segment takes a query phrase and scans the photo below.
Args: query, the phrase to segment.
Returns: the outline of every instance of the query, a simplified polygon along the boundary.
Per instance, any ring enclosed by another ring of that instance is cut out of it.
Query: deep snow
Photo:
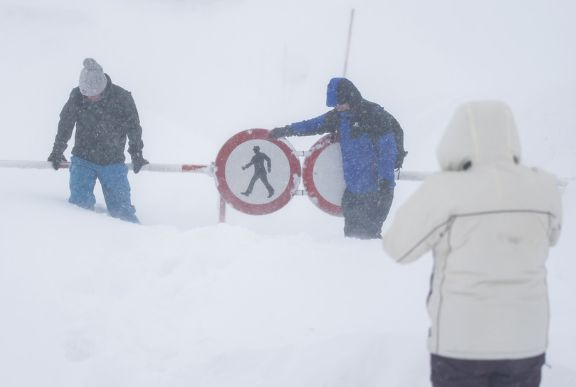
[[[67,204],[67,171],[0,169],[0,385],[17,387],[268,386],[427,386],[429,369],[425,341],[428,324],[425,305],[431,262],[430,255],[410,266],[398,266],[384,254],[378,241],[344,240],[341,220],[318,211],[305,197],[295,197],[282,211],[264,216],[250,216],[228,209],[227,224],[218,224],[218,199],[214,181],[206,176],[145,172],[130,178],[141,227],[112,219],[103,213],[90,213]],[[349,9],[357,8],[348,75],[368,99],[381,103],[397,117],[406,131],[407,170],[435,171],[434,147],[455,106],[470,98],[500,98],[511,104],[521,131],[525,164],[540,166],[564,178],[576,177],[576,72],[576,29],[571,20],[576,8],[570,0],[400,1],[304,1],[278,2],[261,0],[78,2],[59,0],[0,0],[0,76],[2,113],[0,159],[45,160],[52,147],[59,111],[78,79],[83,57],[95,56],[115,82],[133,92],[144,128],[145,156],[153,163],[212,163],[221,145],[238,131],[255,127],[269,128],[324,113],[324,90],[329,77],[341,75]],[[550,252],[549,270],[552,322],[544,387],[576,386],[575,280],[576,183],[569,184],[563,193],[565,225],[559,245]],[[417,182],[399,182],[392,211],[416,188]],[[290,139],[298,150],[306,150],[317,138]]]

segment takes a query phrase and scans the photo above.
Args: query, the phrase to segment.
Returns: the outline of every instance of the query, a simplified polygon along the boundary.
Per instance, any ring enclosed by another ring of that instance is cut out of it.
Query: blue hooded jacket
[[[291,124],[290,129],[293,135],[309,135],[327,133],[335,133],[339,135],[341,148],[343,169],[347,190],[354,194],[364,194],[378,191],[382,182],[387,182],[394,186],[394,171],[399,151],[404,152],[397,145],[397,133],[402,133],[400,126],[393,116],[377,104],[364,100],[356,87],[347,78],[332,78],[329,83],[327,89],[327,106],[334,107],[338,104],[349,103],[350,110],[339,112],[334,109],[318,117],[300,122]]]

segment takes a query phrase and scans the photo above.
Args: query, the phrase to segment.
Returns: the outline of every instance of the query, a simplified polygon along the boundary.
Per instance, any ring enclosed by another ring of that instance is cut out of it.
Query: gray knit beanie
[[[86,58],[83,62],[84,67],[81,72],[79,82],[79,88],[81,93],[85,96],[96,96],[103,92],[107,84],[107,78],[103,72],[102,68],[93,58]]]

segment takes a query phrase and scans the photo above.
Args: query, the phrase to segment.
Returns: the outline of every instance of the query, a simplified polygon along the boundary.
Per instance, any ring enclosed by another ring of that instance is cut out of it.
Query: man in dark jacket
[[[100,182],[108,210],[111,216],[135,223],[139,222],[130,198],[130,188],[127,176],[128,168],[124,163],[125,159],[124,152],[127,138],[129,142],[128,151],[131,156],[134,173],[138,173],[142,167],[149,162],[142,157],[143,142],[141,138],[142,132],[136,107],[130,92],[112,83],[110,77],[104,73],[102,68],[92,57],[84,60],[78,87],[74,88],[62,110],[53,149],[48,159],[56,170],[65,159],[63,153],[75,127],[76,131],[70,169],[70,195],[69,202],[87,209],[93,209],[95,204],[93,189],[97,178]]]
[[[388,214],[392,202],[395,183],[394,170],[401,167],[405,153],[403,143],[403,131],[395,118],[380,106],[364,99],[352,82],[345,78],[332,78],[327,86],[327,106],[335,108],[318,117],[271,130],[270,137],[275,138],[294,135],[312,135],[326,133],[338,133],[341,148],[343,169],[346,186],[341,205],[345,221],[344,236],[365,239],[381,238],[382,225]]]

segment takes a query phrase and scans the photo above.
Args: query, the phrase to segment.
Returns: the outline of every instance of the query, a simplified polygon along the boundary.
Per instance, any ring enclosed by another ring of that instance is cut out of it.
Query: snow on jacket
[[[504,103],[487,101],[468,103],[457,110],[438,147],[437,155],[443,171],[425,180],[419,189],[401,206],[382,241],[388,254],[400,263],[409,263],[431,250],[434,257],[433,275],[427,304],[431,322],[429,349],[433,354],[462,359],[513,359],[530,357],[544,353],[546,349],[549,318],[545,263],[550,246],[556,244],[561,228],[561,198],[555,177],[541,170],[520,165],[520,143],[511,112]]]
[[[76,126],[75,142],[71,154],[99,165],[105,165],[125,162],[124,153],[127,137],[129,141],[128,151],[132,157],[141,156],[143,145],[142,138],[142,130],[134,101],[130,93],[122,88],[112,83],[107,74],[108,82],[100,100],[92,102],[82,95],[77,87],[72,90],[69,98],[62,110],[57,133],[53,149],[53,154],[62,154],[66,148],[75,126]]]
[[[394,171],[398,151],[395,138],[395,126],[400,126],[392,115],[378,105],[363,99],[358,91],[350,81],[344,78],[335,78],[330,81],[327,90],[327,106],[335,106],[338,97],[350,105],[350,110],[339,112],[334,109],[318,117],[289,125],[292,135],[309,135],[327,133],[335,133],[339,135],[342,157],[343,169],[347,190],[355,194],[362,194],[377,191],[381,182],[386,181],[394,183]]]

